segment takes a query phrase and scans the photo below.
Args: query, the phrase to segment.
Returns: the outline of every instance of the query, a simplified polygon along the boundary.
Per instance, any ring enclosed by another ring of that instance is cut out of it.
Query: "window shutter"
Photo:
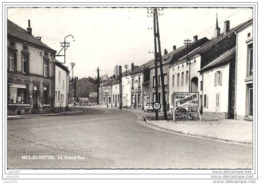
[[[214,82],[214,86],[218,85],[217,84],[217,72],[215,72]]]
[[[222,71],[220,71],[219,76],[220,74],[219,79],[219,85],[222,85]]]

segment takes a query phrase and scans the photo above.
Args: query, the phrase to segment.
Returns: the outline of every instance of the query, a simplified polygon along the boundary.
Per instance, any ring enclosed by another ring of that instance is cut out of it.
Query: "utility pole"
[[[97,105],[99,105],[99,93],[100,81],[99,70],[99,66],[97,69]]]
[[[162,87],[162,99],[163,103],[164,119],[168,120],[167,119],[167,113],[165,95],[164,76],[162,62],[161,50],[160,39],[159,28],[158,15],[158,11],[162,10],[162,8],[153,8],[153,20],[154,38],[154,51],[155,59],[154,63],[155,67],[155,90],[156,102],[159,102],[158,95],[158,67],[157,65],[159,61],[160,65],[161,81]],[[155,110],[156,121],[157,119],[158,121],[158,110]],[[149,14],[149,11],[148,12]]]
[[[74,99],[76,102],[76,91],[77,85],[78,77],[75,77],[74,84]]]
[[[167,120],[167,112],[166,105],[165,92],[164,77],[162,62],[161,48],[160,41],[159,27],[158,14],[156,14],[157,20],[157,30],[158,46],[158,50],[159,50],[158,54],[160,65],[161,81],[162,93],[163,107],[164,115],[164,119]]]
[[[191,62],[188,55],[189,51],[189,50],[188,46],[189,47],[191,43],[191,40],[187,39],[185,40],[184,41],[185,46],[186,44],[187,50],[186,60],[187,58],[186,62],[188,66],[189,64],[189,92],[191,92],[190,78],[191,74],[190,71],[191,73],[191,68],[190,70],[191,66]]]
[[[119,96],[120,100],[119,98],[119,109],[123,110],[122,109],[122,68],[120,64],[119,69],[119,94],[120,92]]]
[[[153,19],[154,35],[154,48],[155,62],[154,60],[155,68],[155,102],[158,102],[159,101],[158,96],[158,75],[157,66],[158,60],[157,45],[157,41],[156,41],[158,33],[157,32],[157,22],[156,24],[157,18],[157,10],[155,7],[153,10]],[[156,121],[157,119],[158,121],[158,110],[155,110]]]
[[[70,48],[70,42],[67,42],[66,39],[68,37],[72,37],[73,41],[75,41],[74,36],[70,34],[71,35],[68,35],[64,37],[64,42],[60,42],[62,48],[61,49],[56,56],[56,57],[61,56],[65,57],[64,58],[64,65],[66,62],[66,51],[68,48],[69,46]],[[60,55],[60,54],[63,49],[64,54],[62,55]]]

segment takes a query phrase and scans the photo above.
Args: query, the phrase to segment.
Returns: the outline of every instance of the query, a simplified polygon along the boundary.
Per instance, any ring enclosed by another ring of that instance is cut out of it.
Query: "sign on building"
[[[194,92],[174,92],[172,96],[174,111],[174,117],[176,121],[181,120],[198,120],[199,118],[198,110],[199,104],[199,94]]]

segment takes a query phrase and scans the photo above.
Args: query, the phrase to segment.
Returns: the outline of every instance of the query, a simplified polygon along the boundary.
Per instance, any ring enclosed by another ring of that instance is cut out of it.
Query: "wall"
[[[130,106],[131,108],[131,91],[132,83],[132,79],[130,75],[128,75],[123,77],[122,78],[122,99],[123,107],[129,108]]]
[[[66,71],[57,65],[55,67],[55,107],[59,107],[64,108],[68,105],[68,100],[67,96],[68,92],[67,90],[68,88],[67,84],[68,86],[67,78],[68,80],[68,75]],[[60,100],[57,99],[59,99],[58,95],[59,93],[57,92],[60,92],[60,96]],[[59,79],[59,71],[60,73],[60,82]],[[61,97],[61,96],[63,96],[63,100]],[[64,80],[64,85],[63,83]]]
[[[181,61],[177,64],[171,65],[169,69],[169,96],[170,107],[172,107],[172,94],[175,92],[189,92],[189,77],[190,79],[190,80],[195,77],[199,78],[198,79],[198,91],[196,92],[200,92],[201,85],[200,80],[201,82],[202,78],[199,74],[201,59],[200,55],[195,55],[190,59],[191,64],[190,66],[186,64],[186,60],[183,60]],[[177,75],[180,74],[180,82],[178,86],[177,84]],[[183,86],[181,82],[182,75],[182,71],[184,74],[184,81]],[[188,75],[188,81],[186,75],[186,74],[187,70],[190,74],[190,78]],[[173,84],[173,74],[174,76],[174,87]]]
[[[119,107],[120,102],[119,91],[119,84],[115,84],[113,85],[112,86],[112,94],[111,98],[112,96],[111,106],[114,107]]]
[[[248,44],[252,43],[252,38],[253,34],[252,29],[252,25],[250,26],[238,33],[237,38],[237,52],[236,71],[237,75],[236,80],[236,107],[237,117],[238,119],[242,119],[246,116],[248,115],[246,107],[247,101],[246,99],[247,95],[247,83],[252,83],[252,77],[251,79],[247,76],[248,62]],[[248,33],[250,33],[250,36],[248,36]]]
[[[229,84],[229,63],[225,65],[217,67],[213,69],[203,72],[203,84],[204,82],[203,91],[203,95],[207,96],[207,103],[206,108],[203,104],[203,119],[209,119],[209,117],[212,119],[220,119],[227,118],[228,108],[228,104]],[[216,72],[221,70],[222,74],[222,84],[220,85],[215,86],[214,80],[215,78],[215,72]],[[219,94],[219,107],[216,107],[216,94]],[[203,102],[204,104],[204,96],[203,97]]]
[[[142,109],[143,107],[143,84],[142,86],[143,82],[143,73],[138,73],[136,74],[135,74],[131,76],[133,81],[132,82],[133,88],[131,88],[131,106],[134,108]],[[134,99],[138,99],[138,95],[140,95],[140,101],[138,104],[138,100],[134,101],[136,100]],[[140,76],[140,85],[138,82]]]

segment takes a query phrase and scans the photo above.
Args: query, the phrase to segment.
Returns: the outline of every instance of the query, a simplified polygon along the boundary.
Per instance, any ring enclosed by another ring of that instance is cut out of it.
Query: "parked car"
[[[153,103],[147,103],[144,110],[146,112],[153,112],[154,111],[153,107]]]

